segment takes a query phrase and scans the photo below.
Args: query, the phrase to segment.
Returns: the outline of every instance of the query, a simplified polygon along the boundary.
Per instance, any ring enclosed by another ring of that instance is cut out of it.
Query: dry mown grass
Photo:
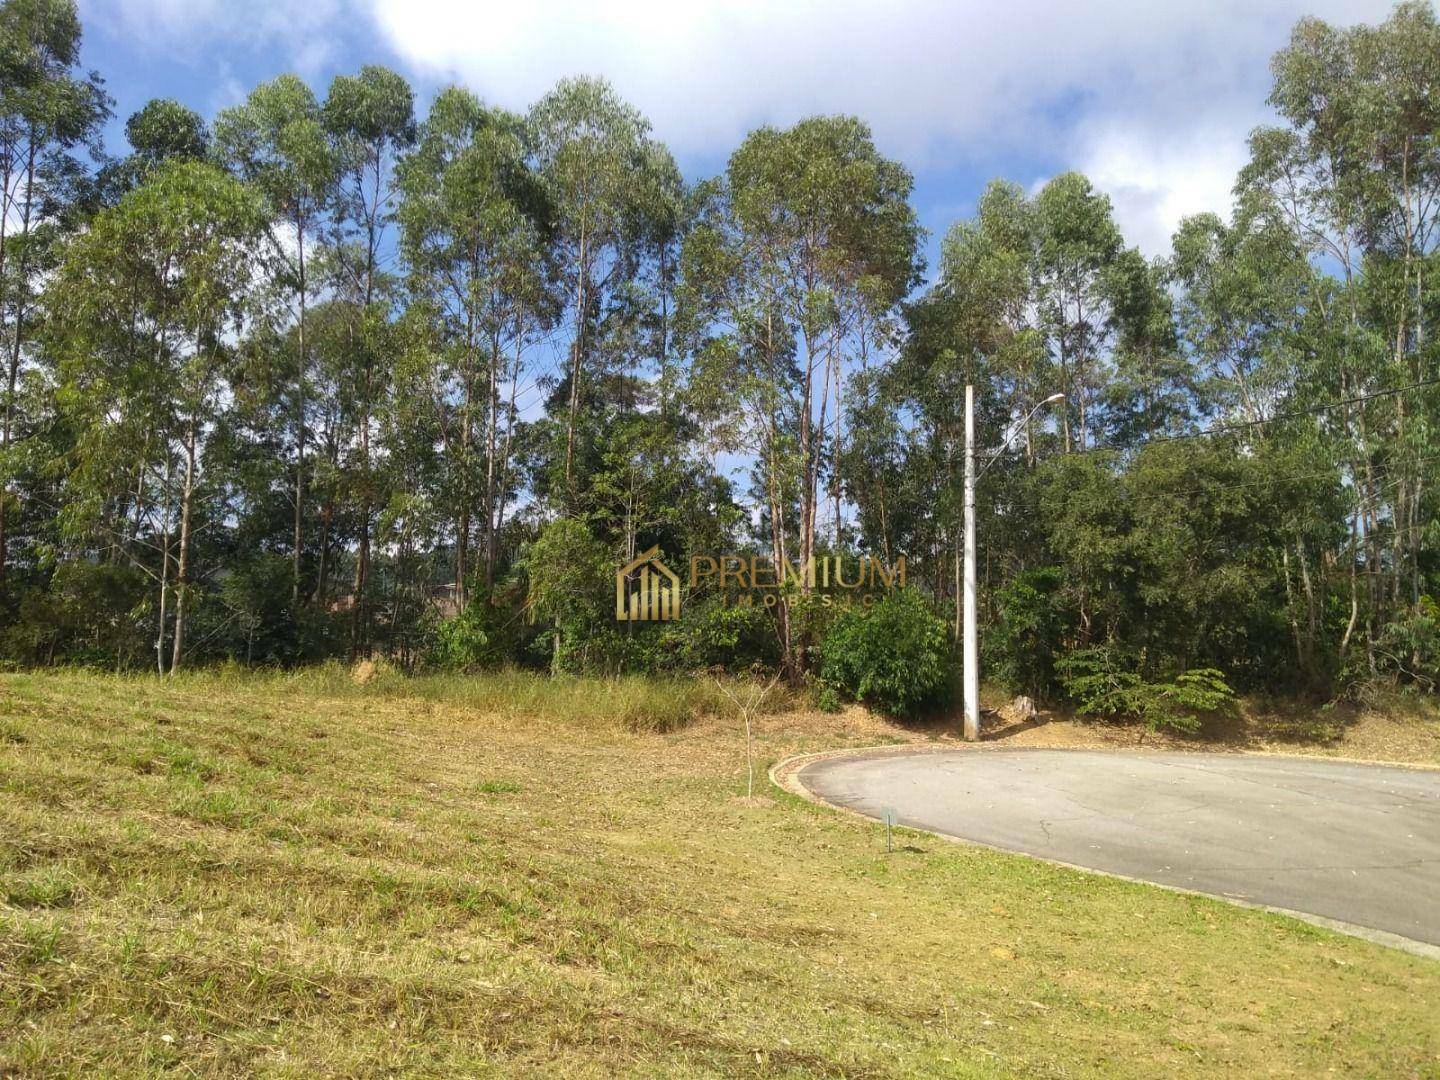
[[[1173,750],[1297,754],[1410,764],[1440,765],[1440,708],[1428,696],[1392,694],[1359,706],[1345,702],[1328,707],[1261,699],[1247,700],[1230,716],[1210,718],[1196,736],[1149,732],[1140,724],[1079,720],[1064,712],[1044,712],[1028,721],[1015,717],[1001,697],[995,697],[996,712],[987,722],[984,739],[1009,745],[1064,748]]]
[[[171,683],[70,674],[0,677],[0,1074],[450,1074],[911,1076],[1357,1073],[1382,1076],[1440,1075],[1440,965],[1274,916],[921,837],[887,857],[877,829],[778,793],[744,802],[742,740],[722,704],[694,684],[545,684],[523,679],[403,681],[382,671],[363,684],[335,670],[298,676],[191,676]],[[855,710],[835,717],[793,713],[764,716],[755,737],[767,763],[794,752],[918,737]]]

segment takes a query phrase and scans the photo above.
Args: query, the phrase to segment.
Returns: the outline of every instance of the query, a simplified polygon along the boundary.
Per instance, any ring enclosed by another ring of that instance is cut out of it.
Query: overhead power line
[[[1170,435],[1156,436],[1146,440],[1144,444],[1174,441],[1244,430],[1337,409],[1375,399],[1393,396],[1433,386],[1440,386],[1440,376],[1401,386],[1358,395],[1301,409],[1280,413],[1264,419],[1225,423],[1196,431]]]
[[[1405,385],[1353,396],[1300,409],[1291,410],[1258,420],[1228,422],[1189,432],[1152,436],[1127,449],[1142,450],[1148,445],[1194,439],[1242,431],[1316,414],[1375,399],[1389,397],[1431,387],[1440,386],[1440,376]],[[1072,457],[1100,454],[1123,454],[1127,448],[1108,445],[1092,445],[1084,448],[1064,451],[1064,455]]]

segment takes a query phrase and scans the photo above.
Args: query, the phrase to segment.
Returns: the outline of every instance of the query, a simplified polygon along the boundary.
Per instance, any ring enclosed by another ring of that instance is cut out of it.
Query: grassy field
[[[700,686],[377,677],[362,685],[336,669],[293,676],[192,675],[173,682],[70,674],[0,676],[0,1075],[135,1074],[312,1076],[322,1074],[913,1076],[1282,1075],[1440,1076],[1440,964],[1274,916],[911,834],[887,856],[880,829],[774,791],[746,800],[742,735],[719,694]],[[763,717],[756,740],[764,764],[800,751],[915,737],[855,710],[836,717],[794,711]]]

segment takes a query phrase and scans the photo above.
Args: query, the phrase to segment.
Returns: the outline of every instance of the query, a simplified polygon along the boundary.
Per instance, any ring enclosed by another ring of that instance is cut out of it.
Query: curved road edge
[[[1019,851],[939,831],[906,825],[901,827],[949,842],[1032,859],[1084,873],[1107,877],[1190,896],[1199,896],[1239,907],[1292,918],[1325,929],[1440,962],[1440,946],[1367,927],[1306,912],[1252,902],[1218,894],[1180,887]],[[768,771],[769,780],[780,789],[812,803],[868,823],[877,823],[879,819],[829,800],[804,786],[799,775],[811,763],[850,757],[900,756],[959,751],[981,753],[1002,750],[1042,749],[950,743],[929,744],[894,744],[848,748],[795,755],[776,762]],[[1349,760],[1315,755],[1264,754],[1228,752],[1240,756],[1330,761]],[[1431,771],[1440,770],[1437,766],[1412,763],[1352,762]],[[1101,751],[1121,757],[1139,755],[1146,751]]]

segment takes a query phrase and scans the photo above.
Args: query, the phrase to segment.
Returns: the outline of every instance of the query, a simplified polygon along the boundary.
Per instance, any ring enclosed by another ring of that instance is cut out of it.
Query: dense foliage
[[[1073,172],[1031,191],[998,180],[946,235],[934,283],[924,287],[909,172],[879,152],[862,120],[826,115],[749,134],[717,177],[688,183],[644,117],[599,79],[566,79],[521,116],[451,86],[420,110],[401,75],[371,66],[321,89],[282,75],[210,119],[173,100],[152,101],[126,123],[127,152],[107,155],[98,137],[111,108],[99,76],[77,68],[81,28],[72,0],[3,0],[0,10],[0,662],[174,669],[219,660],[282,665],[361,655],[464,670],[516,663],[565,673],[774,667],[907,712],[948,682],[958,624],[964,386],[977,387],[986,467],[979,486],[983,655],[989,677],[1030,693],[1182,727],[1233,689],[1335,694],[1381,679],[1433,692],[1440,677],[1440,458],[1434,433],[1440,417],[1440,27],[1428,5],[1403,3],[1384,24],[1343,29],[1304,19],[1273,63],[1276,125],[1254,131],[1229,215],[1187,218],[1166,257],[1147,261],[1120,233],[1107,195]],[[613,617],[614,569],[657,545],[670,566],[731,551],[798,566],[840,552],[906,560],[910,590],[868,610],[828,604],[804,581],[750,607],[708,582],[689,592],[678,623],[631,623]]]
[[[822,646],[820,675],[827,689],[898,716],[911,716],[944,701],[950,688],[952,647],[945,622],[934,614],[925,598],[908,588],[890,592],[872,606],[853,606],[842,613],[830,629]]]
[[[1113,647],[1098,646],[1075,651],[1060,662],[1062,683],[1080,715],[1113,718],[1141,718],[1152,730],[1171,729],[1189,733],[1199,729],[1202,716],[1223,711],[1233,705],[1234,695],[1220,671],[1212,668],[1194,668],[1178,673],[1171,681],[1147,682],[1136,669],[1136,661]]]

